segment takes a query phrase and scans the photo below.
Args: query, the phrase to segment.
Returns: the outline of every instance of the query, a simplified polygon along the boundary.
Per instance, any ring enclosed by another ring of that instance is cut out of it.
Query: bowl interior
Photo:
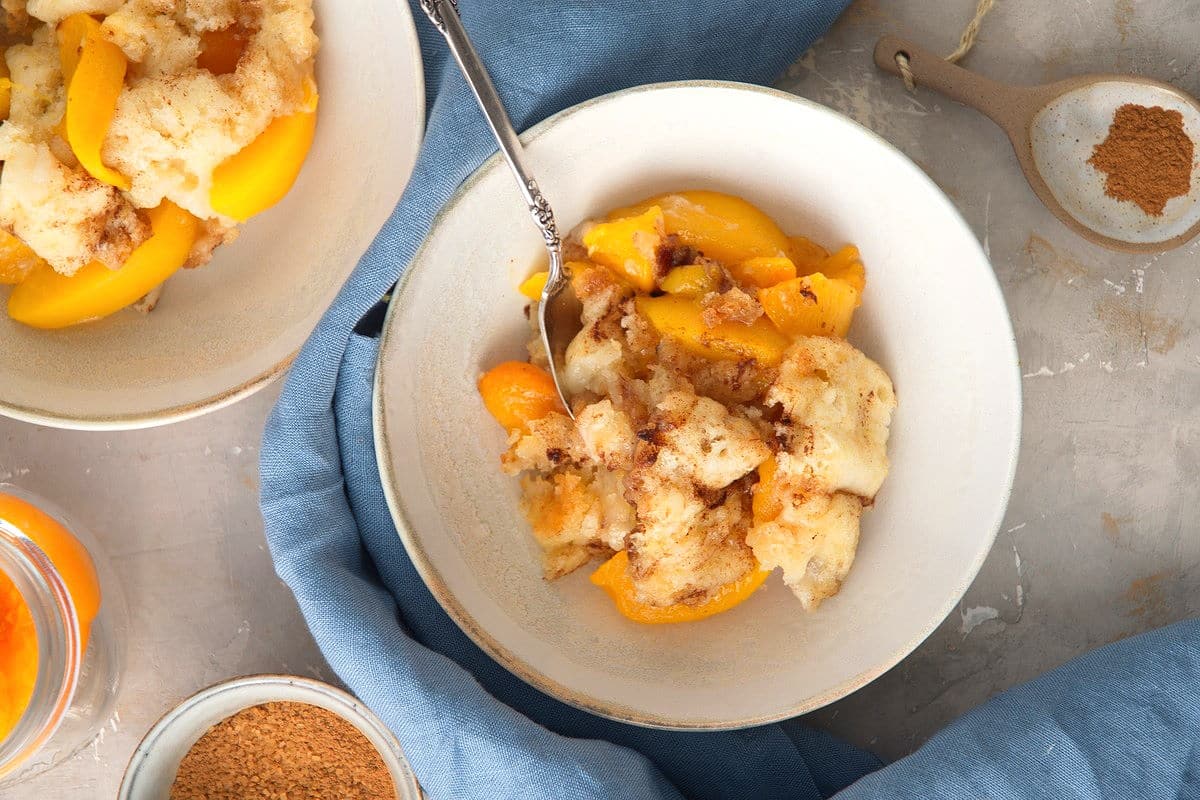
[[[167,714],[147,733],[131,759],[118,794],[118,800],[158,800],[168,797],[182,760],[196,743],[212,726],[245,709],[268,702],[299,702],[320,707],[339,715],[358,728],[379,752],[390,772],[397,791],[396,800],[419,800],[421,793],[397,739],[380,720],[351,695],[321,682],[297,677],[264,675],[238,679],[206,689],[189,698]]]
[[[351,15],[330,0],[313,0],[321,46],[316,65],[321,95],[316,140],[297,184],[281,204],[247,223],[237,241],[219,250],[213,261],[202,269],[180,272],[168,282],[157,310],[147,316],[128,309],[102,321],[55,332],[30,330],[0,314],[0,412],[34,421],[74,427],[135,427],[193,415],[239,398],[285,369],[398,201],[415,159],[424,119],[424,93],[419,50],[407,5],[393,0],[358,0]],[[0,288],[0,303],[9,292]]]
[[[537,548],[518,509],[516,482],[497,468],[505,437],[478,400],[473,381],[481,371],[505,358],[523,358],[527,329],[516,285],[533,267],[542,246],[505,166],[494,159],[473,176],[447,208],[405,278],[385,332],[377,381],[376,436],[384,483],[404,542],[430,588],[466,632],[514,672],[559,698],[602,714],[646,725],[685,728],[742,726],[791,716],[833,701],[875,678],[909,652],[945,617],[973,579],[1001,521],[1015,467],[1020,417],[1019,373],[1010,322],[990,266],[972,234],[948,200],[919,169],[881,139],[828,109],[774,91],[728,84],[667,84],[604,97],[546,121],[527,137],[533,168],[563,227],[657,191],[706,187],[739,194],[760,205],[789,232],[807,235],[831,247],[852,241],[862,249],[869,284],[850,339],[892,375],[900,398],[890,445],[892,472],[874,508],[865,515],[857,562],[840,594],[809,615],[776,576],[744,606],[701,623],[646,627],[624,620],[587,580],[588,567],[557,583],[542,580]]]

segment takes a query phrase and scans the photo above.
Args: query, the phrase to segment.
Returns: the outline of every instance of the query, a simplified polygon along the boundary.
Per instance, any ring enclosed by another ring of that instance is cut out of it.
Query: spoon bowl
[[[996,82],[952,64],[930,52],[897,37],[886,36],[877,43],[874,62],[887,73],[902,74],[897,57],[904,57],[915,81],[985,114],[1003,129],[1012,142],[1021,167],[1035,194],[1059,219],[1085,238],[1108,248],[1133,252],[1160,252],[1183,245],[1200,233],[1200,182],[1191,181],[1188,192],[1168,201],[1160,214],[1149,214],[1135,203],[1119,200],[1106,193],[1106,175],[1088,162],[1096,148],[1105,140],[1117,110],[1126,104],[1176,111],[1181,115],[1185,134],[1194,142],[1200,140],[1200,103],[1172,85],[1141,77],[1113,75],[1084,75],[1041,86],[1021,87]]]

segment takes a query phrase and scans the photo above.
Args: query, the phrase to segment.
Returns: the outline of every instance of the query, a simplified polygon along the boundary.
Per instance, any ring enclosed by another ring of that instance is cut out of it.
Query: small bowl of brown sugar
[[[168,713],[147,733],[129,762],[117,800],[243,800],[247,798],[286,798],[290,800],[420,800],[421,792],[397,739],[378,718],[351,695],[325,683],[295,676],[265,675],[235,679],[198,692]]]

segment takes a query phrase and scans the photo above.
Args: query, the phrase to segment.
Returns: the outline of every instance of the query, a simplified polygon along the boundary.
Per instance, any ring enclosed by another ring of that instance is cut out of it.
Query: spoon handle
[[[997,82],[957,66],[941,57],[908,41],[892,36],[885,36],[878,41],[874,53],[875,64],[881,69],[894,75],[903,76],[896,56],[906,56],[915,83],[933,90],[985,114],[1011,135],[1024,136],[1031,118],[1040,105],[1038,94],[1032,89]]]
[[[456,0],[420,0],[422,9],[445,39],[454,58],[473,92],[504,157],[516,178],[534,220],[542,234],[550,251],[551,283],[561,281],[561,242],[553,212],[524,163],[524,149],[491,79],[461,22],[458,12]]]
[[[504,157],[516,178],[533,219],[542,234],[548,255],[548,275],[537,310],[540,338],[550,364],[550,373],[566,414],[574,419],[564,381],[566,349],[581,326],[581,306],[567,278],[560,239],[553,211],[524,163],[524,149],[491,79],[459,17],[456,0],[420,0],[422,9],[443,36],[466,81],[472,90]]]

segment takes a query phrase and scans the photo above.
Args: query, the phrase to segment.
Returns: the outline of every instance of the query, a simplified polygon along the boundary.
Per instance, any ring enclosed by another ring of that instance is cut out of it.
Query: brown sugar
[[[393,800],[397,797],[394,782],[378,751],[354,725],[326,709],[304,703],[272,702],[243,710],[212,727],[184,756],[170,791],[169,800],[246,800],[250,798],[269,798],[273,800]]]
[[[1106,175],[1105,193],[1118,200],[1133,202],[1149,215],[1161,216],[1169,199],[1187,194],[1190,190],[1194,151],[1194,143],[1184,130],[1182,114],[1177,110],[1126,104],[1117,109],[1106,139],[1096,147],[1088,162]]]

